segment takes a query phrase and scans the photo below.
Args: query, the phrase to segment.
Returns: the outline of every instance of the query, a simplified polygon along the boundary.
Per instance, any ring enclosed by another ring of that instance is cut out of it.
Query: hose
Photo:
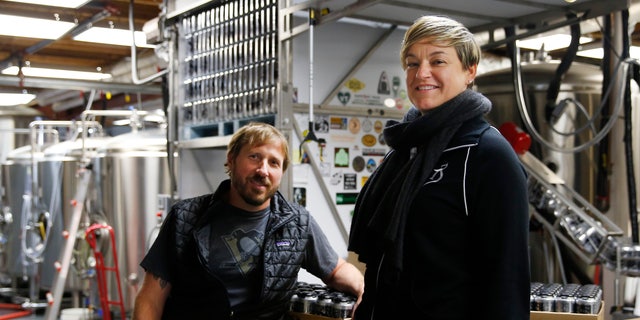
[[[555,73],[547,88],[546,105],[546,111],[547,121],[551,120],[552,114],[558,110],[558,106],[556,103],[562,79],[570,67],[577,54],[580,43],[581,30],[579,22],[573,24],[570,26],[571,34],[571,41],[566,52],[557,68]],[[567,15],[567,20],[578,18],[575,14],[571,13]]]
[[[639,240],[638,229],[638,220],[636,186],[634,168],[632,132],[632,108],[630,86],[626,85],[624,95],[624,136],[625,156],[627,172],[626,179],[627,177],[629,215],[631,226],[631,238],[633,244],[638,244]],[[628,32],[623,32],[623,50],[621,55],[621,59],[625,60],[629,58],[629,36]],[[622,31],[627,30],[629,17],[628,9],[621,12],[622,22]],[[627,82],[631,81],[632,76],[631,71],[624,75]]]

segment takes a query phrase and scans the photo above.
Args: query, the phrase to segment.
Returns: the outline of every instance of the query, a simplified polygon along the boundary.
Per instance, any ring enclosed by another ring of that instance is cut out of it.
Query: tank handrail
[[[83,111],[81,116],[83,121],[89,118],[88,116],[116,116],[114,117],[123,116],[129,116],[134,114],[143,115],[147,115],[148,111],[134,109],[132,110],[87,110]]]
[[[93,110],[89,109],[82,112],[81,116],[83,128],[85,123],[89,122],[89,119],[95,119],[95,116],[118,117],[129,117],[130,121],[130,125],[133,132],[137,131],[138,127],[139,120],[139,116],[143,116],[148,114],[148,111],[138,110],[134,108],[128,110]],[[84,143],[86,136],[86,130],[82,130],[83,139],[82,142],[82,153],[81,162],[86,162],[90,161],[85,157],[85,148]]]
[[[18,128],[10,129],[0,128],[0,133],[4,133],[25,134],[31,134],[31,129],[23,128]],[[53,137],[53,143],[58,143],[59,141],[59,133],[57,129],[45,128],[43,129],[44,133],[51,134]]]
[[[82,121],[84,122],[90,119],[95,119],[95,116],[116,117],[128,117],[130,120],[130,125],[134,133],[140,127],[139,122],[140,124],[139,117],[144,116],[151,114],[147,111],[132,108],[128,110],[93,110],[89,109],[82,112],[81,117]]]
[[[55,142],[59,142],[59,134],[58,130],[49,128],[43,128],[47,126],[66,127],[74,129],[77,129],[77,121],[65,120],[36,120],[29,123],[29,132],[31,135],[31,143],[32,151],[36,151],[36,147],[40,146],[36,141],[36,129],[40,128],[45,131],[55,131],[56,138]],[[89,126],[83,126],[83,129],[90,127],[99,129],[100,132],[102,132],[102,127],[99,122],[92,121]]]
[[[39,186],[37,179],[38,179],[38,169],[35,156],[36,150],[40,151],[39,145],[37,139],[37,129],[43,127],[48,126],[67,127],[77,129],[77,121],[61,120],[36,120],[29,123],[31,150],[31,181],[32,203],[33,205],[37,204],[40,195],[38,194]],[[101,125],[97,122],[93,121],[90,126],[98,128],[102,131]],[[84,139],[87,126],[83,122],[83,137]],[[41,128],[44,130],[55,130],[50,128]]]

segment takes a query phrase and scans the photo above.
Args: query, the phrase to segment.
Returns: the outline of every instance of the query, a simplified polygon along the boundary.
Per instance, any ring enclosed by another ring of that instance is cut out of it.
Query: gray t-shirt
[[[231,307],[253,302],[258,296],[261,285],[262,262],[261,257],[266,226],[269,218],[269,208],[256,212],[248,212],[226,204],[223,211],[212,220],[212,230],[210,268],[224,283],[229,295]]]
[[[254,303],[258,299],[262,284],[262,275],[263,271],[262,254],[265,232],[269,220],[270,208],[253,213],[225,204],[221,213],[212,220],[212,230],[210,268],[224,283],[229,295],[229,300],[232,308]],[[310,215],[309,230],[309,237],[307,242],[305,260],[302,267],[312,274],[322,279],[327,277],[333,270],[337,264],[338,256],[330,245],[326,237],[315,220]]]

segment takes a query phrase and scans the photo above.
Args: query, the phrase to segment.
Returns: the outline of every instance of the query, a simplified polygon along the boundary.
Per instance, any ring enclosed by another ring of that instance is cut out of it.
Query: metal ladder
[[[87,193],[92,172],[87,168],[83,168],[78,170],[79,181],[75,196],[71,203],[73,207],[73,214],[67,230],[62,234],[66,239],[62,253],[61,260],[56,263],[56,268],[57,272],[55,276],[51,291],[46,294],[48,305],[45,312],[44,320],[53,320],[57,319],[64,290],[69,270],[79,226],[84,208],[84,204]]]

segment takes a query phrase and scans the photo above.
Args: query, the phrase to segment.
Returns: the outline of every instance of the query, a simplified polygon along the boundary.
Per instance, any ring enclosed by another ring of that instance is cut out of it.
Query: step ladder
[[[56,320],[58,315],[71,262],[76,239],[82,215],[84,208],[84,204],[86,197],[92,172],[89,168],[82,168],[78,170],[78,183],[75,196],[71,201],[73,208],[73,213],[67,230],[62,233],[65,240],[61,258],[55,265],[57,272],[55,276],[51,291],[46,294],[48,306],[45,312],[44,319],[49,320]]]
[[[117,252],[114,232],[112,227],[106,224],[93,224],[85,231],[85,238],[92,250],[96,261],[96,271],[100,300],[103,311],[102,320],[111,320],[110,306],[115,305],[119,307],[122,320],[126,319],[125,309],[123,301],[123,296],[120,281],[120,275],[118,265]],[[111,250],[113,258],[113,266],[105,266],[104,255],[98,244],[99,237],[104,236],[97,232],[101,230],[106,230],[110,239]],[[109,300],[109,296],[106,271],[114,272],[118,296],[118,300]]]

